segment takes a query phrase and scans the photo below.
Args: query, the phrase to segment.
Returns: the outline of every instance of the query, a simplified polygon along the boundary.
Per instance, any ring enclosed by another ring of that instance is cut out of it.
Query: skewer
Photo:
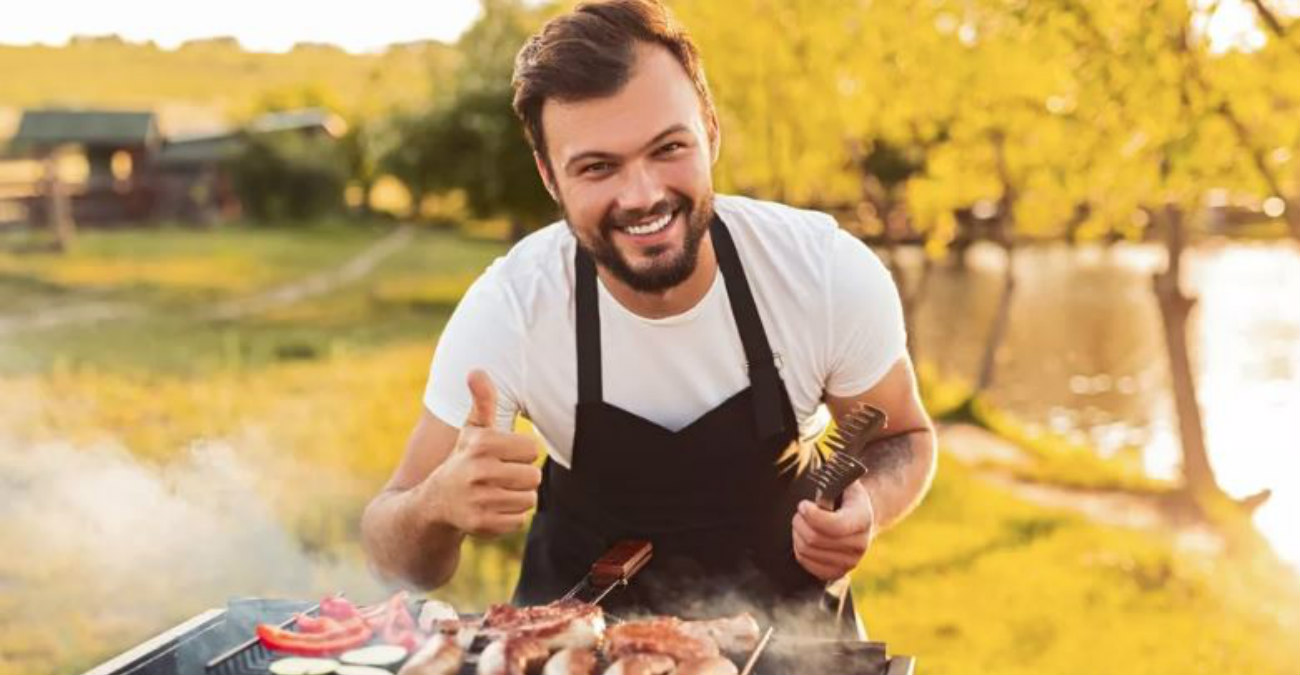
[[[738,675],[750,675],[755,667],[757,662],[769,643],[774,633],[775,626],[771,625],[765,632],[744,666]]]

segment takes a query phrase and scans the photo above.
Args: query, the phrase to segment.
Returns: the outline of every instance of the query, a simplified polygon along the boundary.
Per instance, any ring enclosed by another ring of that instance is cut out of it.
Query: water
[[[1051,246],[1017,252],[1017,286],[1009,329],[989,399],[1023,421],[1092,444],[1103,454],[1139,446],[1148,473],[1163,478],[1177,474],[1179,461],[1177,429],[1158,309],[1150,276],[1164,265],[1164,251],[1152,245],[1121,245],[1110,248]],[[1199,298],[1189,337],[1211,461],[1222,487],[1236,497],[1271,488],[1274,496],[1256,515],[1257,525],[1282,556],[1300,566],[1300,529],[1287,527],[1287,517],[1300,509],[1300,247],[1287,244],[1209,243],[1187,253],[1183,288]],[[997,299],[1004,256],[994,247],[973,248],[966,270],[938,268],[918,317],[917,336],[921,358],[936,363],[945,375],[974,378]]]

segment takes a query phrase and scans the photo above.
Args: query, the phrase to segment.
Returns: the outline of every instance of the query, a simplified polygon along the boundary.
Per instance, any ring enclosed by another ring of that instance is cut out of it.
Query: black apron
[[[709,230],[749,367],[750,385],[676,433],[603,401],[601,352],[596,270],[593,261],[579,247],[576,257],[575,283],[578,396],[570,470],[546,459],[538,506],[527,539],[515,604],[539,604],[555,600],[582,579],[593,562],[620,539],[649,539],[654,545],[653,560],[627,586],[602,604],[614,614],[667,613],[704,618],[746,609],[779,624],[797,623],[798,632],[860,636],[850,599],[839,621],[829,612],[823,584],[800,566],[793,556],[791,523],[799,500],[812,496],[809,482],[779,468],[777,458],[798,436],[796,419],[730,233],[716,214]],[[633,351],[614,358],[636,358]]]

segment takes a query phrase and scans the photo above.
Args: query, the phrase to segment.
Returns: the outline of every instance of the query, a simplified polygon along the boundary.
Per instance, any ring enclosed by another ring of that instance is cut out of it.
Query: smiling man
[[[551,21],[523,47],[516,62],[514,105],[535,151],[538,171],[565,218],[524,239],[480,277],[460,303],[439,341],[424,400],[426,409],[390,482],[367,509],[362,528],[370,557],[380,572],[429,588],[445,583],[455,572],[463,537],[505,534],[530,525],[515,601],[528,604],[554,600],[582,578],[590,564],[618,539],[653,541],[655,558],[616,602],[639,609],[673,611],[676,600],[738,591],[757,607],[771,608],[813,599],[859,564],[873,538],[905,516],[922,498],[933,474],[935,451],[931,424],[918,399],[896,289],[878,258],[824,214],[713,192],[711,171],[721,148],[721,132],[696,48],[664,7],[651,0],[614,0],[586,4]],[[778,462],[786,450],[824,430],[828,411],[838,419],[863,401],[889,414],[888,436],[872,445],[868,475],[850,487],[833,512],[806,501],[807,482]],[[529,418],[544,442],[511,432],[517,414]]]

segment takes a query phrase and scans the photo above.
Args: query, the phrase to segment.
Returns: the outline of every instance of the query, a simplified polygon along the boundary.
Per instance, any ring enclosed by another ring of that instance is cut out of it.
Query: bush
[[[231,163],[230,167],[235,189],[241,200],[245,214],[251,218],[266,221],[304,221],[344,211],[347,174],[344,159],[334,140],[291,133],[250,136],[243,150]]]

